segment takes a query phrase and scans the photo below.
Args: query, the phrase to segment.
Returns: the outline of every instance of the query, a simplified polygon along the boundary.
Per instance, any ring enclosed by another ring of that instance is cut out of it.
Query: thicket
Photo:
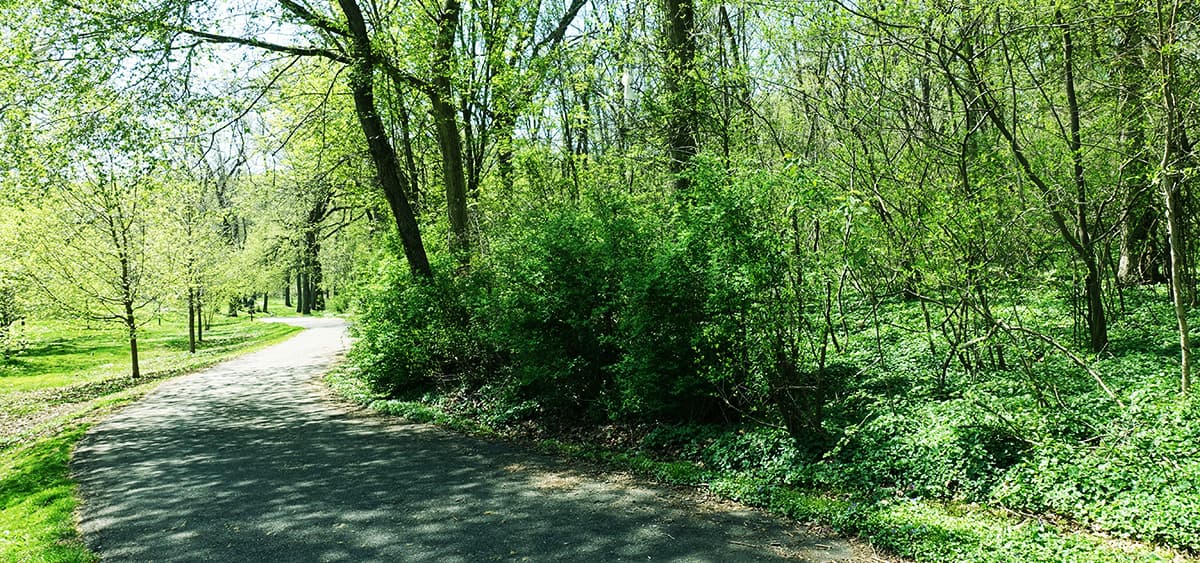
[[[535,425],[552,433],[614,425],[657,429],[642,435],[637,447],[649,455],[678,456],[713,469],[735,471],[789,486],[839,492],[867,501],[900,497],[962,501],[1003,507],[1020,513],[1059,515],[1072,523],[1171,546],[1200,550],[1200,403],[1177,394],[1177,348],[1171,303],[1162,288],[1111,288],[1113,345],[1101,355],[1089,355],[1072,279],[1048,278],[1044,270],[1001,267],[1013,257],[1055,259],[1016,253],[969,270],[907,267],[905,256],[889,255],[878,214],[854,194],[831,189],[809,171],[793,166],[727,168],[703,158],[692,169],[687,193],[639,193],[598,183],[587,190],[515,198],[489,211],[488,250],[463,269],[448,255],[435,255],[435,279],[420,282],[390,252],[381,253],[358,296],[354,360],[365,379],[392,397],[447,399],[492,425]],[[1009,244],[1037,249],[1032,235]]]

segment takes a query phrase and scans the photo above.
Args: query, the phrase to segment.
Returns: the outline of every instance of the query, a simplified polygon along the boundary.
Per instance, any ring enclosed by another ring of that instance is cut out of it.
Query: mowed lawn
[[[127,375],[130,369],[128,340],[124,330],[114,325],[87,325],[57,320],[29,321],[22,331],[30,346],[7,362],[0,360],[0,394],[64,386]],[[204,342],[199,344],[195,355],[188,353],[186,324],[175,322],[152,322],[142,327],[139,337],[139,352],[143,374],[153,377],[156,372],[204,362],[262,339],[293,333],[292,327],[275,323],[250,322],[246,317],[230,318],[220,317],[204,334]]]
[[[237,318],[216,318],[194,355],[188,352],[186,324],[154,321],[143,327],[139,340],[142,378],[130,379],[127,335],[119,328],[58,321],[30,321],[23,329],[30,346],[9,361],[0,360],[0,561],[28,562],[91,561],[96,558],[83,544],[75,526],[76,486],[69,476],[70,451],[89,426],[110,410],[139,398],[164,378],[192,371],[285,339],[300,329],[288,325]]]

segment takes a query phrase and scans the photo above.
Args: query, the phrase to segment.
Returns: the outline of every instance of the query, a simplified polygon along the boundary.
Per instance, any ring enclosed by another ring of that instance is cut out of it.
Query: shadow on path
[[[536,454],[419,425],[359,414],[324,399],[315,379],[337,360],[347,345],[345,326],[339,319],[301,319],[309,329],[281,344],[196,374],[165,382],[151,395],[93,428],[76,450],[72,469],[82,488],[81,527],[87,542],[105,561],[599,561],[658,560],[695,561],[848,560],[854,553],[845,542],[814,537],[802,529],[750,510],[700,510],[669,491],[582,476]]]

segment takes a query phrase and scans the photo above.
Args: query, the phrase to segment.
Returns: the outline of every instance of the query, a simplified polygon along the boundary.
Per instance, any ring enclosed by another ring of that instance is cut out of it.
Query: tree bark
[[[1175,83],[1175,62],[1177,2],[1171,2],[1167,5],[1161,0],[1156,3],[1159,31],[1159,45],[1160,85],[1164,116],[1164,140],[1160,174],[1166,211],[1170,251],[1170,280],[1181,351],[1180,391],[1186,395],[1190,389],[1190,342],[1188,316],[1190,302],[1186,283],[1185,262],[1186,253],[1183,230],[1185,222],[1181,203],[1183,175],[1179,165],[1186,156],[1181,149],[1182,121],[1179,111]]]
[[[674,186],[677,191],[686,191],[690,186],[689,180],[683,176],[691,159],[698,153],[697,133],[699,117],[699,103],[696,62],[695,11],[694,0],[665,0],[665,31],[667,46],[666,84],[670,97],[670,112],[667,127],[669,165],[671,173],[675,176]]]
[[[505,111],[497,113],[493,126],[497,140],[497,167],[502,188],[510,190],[515,182],[515,176],[513,163],[515,152],[515,137],[516,115],[512,112]]]
[[[202,344],[205,327],[205,320],[203,314],[203,297],[201,288],[197,288],[195,291],[195,307],[197,319],[197,342]]]
[[[140,369],[138,353],[137,326],[133,308],[133,304],[131,300],[126,299],[124,303],[124,308],[125,316],[124,320],[128,331],[131,363],[131,377],[135,379],[140,378]]]
[[[458,31],[460,20],[461,6],[459,0],[445,0],[437,24],[437,36],[434,43],[432,66],[433,73],[432,86],[429,93],[443,168],[443,180],[445,185],[448,217],[450,227],[449,238],[449,250],[462,262],[468,262],[470,243],[466,202],[467,190],[462,151],[462,138],[459,131],[457,114],[451,103],[453,96],[451,80],[453,69],[454,41]]]
[[[1085,291],[1087,303],[1087,322],[1090,346],[1093,352],[1099,352],[1105,349],[1108,343],[1107,322],[1103,299],[1103,277],[1088,221],[1088,200],[1082,156],[1080,114],[1074,77],[1074,49],[1070,25],[1064,22],[1061,12],[1056,12],[1056,18],[1063,32],[1064,80],[1068,106],[1069,134],[1068,144],[1071,152],[1073,181],[1075,189],[1075,210],[1076,236],[1083,251],[1080,256],[1086,266]]]
[[[1148,156],[1145,131],[1146,127],[1145,85],[1148,78],[1143,53],[1146,40],[1140,6],[1131,1],[1121,3],[1121,9],[1128,12],[1122,32],[1122,39],[1116,50],[1118,59],[1116,67],[1120,124],[1120,144],[1125,154],[1119,173],[1123,195],[1121,221],[1121,242],[1117,276],[1119,282],[1125,285],[1138,285],[1163,282],[1167,280],[1158,269],[1163,257],[1158,239],[1159,217],[1151,182],[1153,164]]]
[[[290,287],[291,285],[291,272],[290,270],[285,273],[285,283],[283,287],[283,291],[284,305],[289,308],[292,307]]]
[[[303,283],[303,260],[301,257],[301,262],[295,274],[296,290],[296,312],[300,314],[303,310],[303,303],[304,299],[303,292],[304,288]]]
[[[352,37],[350,49],[353,61],[350,74],[350,85],[357,117],[366,139],[372,159],[376,167],[377,177],[393,214],[410,268],[414,275],[423,278],[432,278],[432,272],[414,213],[407,192],[411,182],[400,169],[396,153],[388,139],[385,128],[376,108],[374,96],[374,72],[376,64],[376,56],[371,45],[371,39],[360,9],[355,0],[338,0]]]

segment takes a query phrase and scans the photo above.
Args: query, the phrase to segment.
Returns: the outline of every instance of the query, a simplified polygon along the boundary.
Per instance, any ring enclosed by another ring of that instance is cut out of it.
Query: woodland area
[[[580,437],[874,506],[902,501],[968,504],[1194,554],[1200,550],[1200,410],[1191,381],[1200,203],[1195,196],[1200,113],[1200,5],[1180,0],[810,1],[609,0],[229,1],[172,0],[75,3],[48,0],[4,3],[0,9],[3,151],[0,161],[0,345],[6,358],[20,354],[24,324],[51,317],[111,322],[128,330],[136,378],[138,327],[163,315],[188,319],[194,343],[212,317],[280,308],[348,313],[356,332],[350,372],[382,397],[421,403],[537,438]],[[881,545],[917,558],[915,528],[882,535]],[[870,518],[853,513],[838,528],[868,534]]]

